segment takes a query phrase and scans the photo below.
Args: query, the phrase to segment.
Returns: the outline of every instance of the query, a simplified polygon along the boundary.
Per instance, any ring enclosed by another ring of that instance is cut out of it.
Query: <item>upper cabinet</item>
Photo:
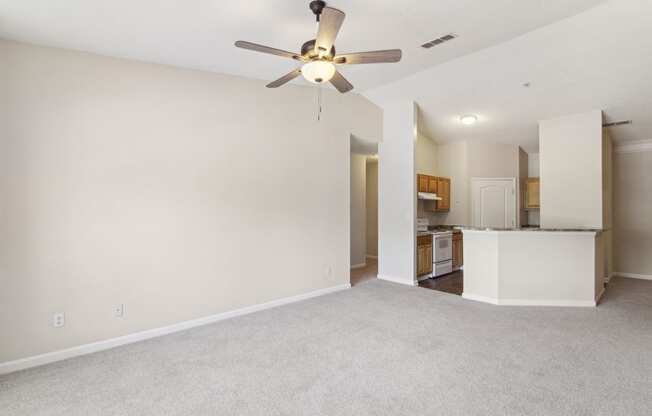
[[[451,182],[449,178],[436,177],[434,176],[418,174],[417,177],[417,184],[418,192],[436,193],[443,200],[439,201],[424,201],[424,210],[432,212],[446,212],[450,210],[450,186]]]
[[[418,192],[428,192],[429,178],[429,176],[425,175],[418,174],[417,177],[417,182]]]
[[[430,176],[428,176],[428,192],[431,193],[438,193],[439,191],[439,186],[438,188],[439,183],[438,178]]]
[[[441,178],[437,178],[437,187],[438,191],[437,193],[440,198],[443,198],[439,201],[437,201],[436,208],[437,211],[450,211],[450,186],[451,180],[448,178],[443,178],[439,177]]]
[[[528,178],[526,184],[525,201],[525,205],[524,203],[526,209],[536,209],[540,208],[540,197],[539,192],[540,186],[540,182],[539,178]]]

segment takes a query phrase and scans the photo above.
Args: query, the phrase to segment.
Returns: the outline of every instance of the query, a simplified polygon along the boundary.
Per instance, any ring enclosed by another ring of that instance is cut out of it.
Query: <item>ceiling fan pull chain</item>
[[[321,119],[322,105],[322,89],[321,85],[318,86],[317,101],[317,121],[320,121]]]

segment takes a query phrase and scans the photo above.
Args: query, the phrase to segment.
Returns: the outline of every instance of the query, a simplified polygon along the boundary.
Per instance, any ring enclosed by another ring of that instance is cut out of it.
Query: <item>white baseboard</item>
[[[621,272],[615,272],[611,274],[614,276],[629,278],[632,278],[646,280],[652,280],[652,275],[644,274],[627,273]]]
[[[471,294],[464,292],[462,294],[462,298],[474,301],[482,302],[491,304],[498,305],[498,301],[497,299],[488,297]]]
[[[361,263],[357,264],[351,266],[351,269],[357,269],[362,268],[367,266],[366,261],[365,263]]]
[[[367,253],[366,258],[374,259],[378,259],[378,256],[374,255],[370,255],[368,254]]]
[[[413,279],[411,281],[403,278],[392,276],[386,275],[382,275],[378,274],[377,277],[380,280],[388,281],[390,282],[397,283],[410,286],[418,286],[418,282],[417,281]]]
[[[320,296],[350,288],[352,286],[348,283],[306,293],[279,299],[238,309],[166,326],[143,331],[119,337],[82,345],[7,362],[0,363],[0,374],[5,374],[63,360],[74,357],[101,351],[185,330],[252,313]]]
[[[598,303],[595,301],[567,300],[542,300],[520,299],[499,299],[475,295],[473,294],[463,293],[462,296],[465,299],[503,306],[536,306],[559,307],[595,307]]]
[[[605,283],[609,283],[609,282],[614,275],[613,271],[612,273],[608,273],[606,277],[605,278]]]

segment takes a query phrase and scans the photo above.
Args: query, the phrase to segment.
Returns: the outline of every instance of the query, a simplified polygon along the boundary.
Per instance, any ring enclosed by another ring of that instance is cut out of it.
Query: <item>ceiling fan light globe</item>
[[[334,75],[336,70],[334,65],[330,62],[326,61],[317,60],[306,63],[302,66],[301,72],[304,78],[308,81],[312,83],[319,84],[327,82],[331,80]]]
[[[476,123],[478,119],[477,116],[473,115],[464,115],[460,117],[460,122],[465,125],[472,125]]]

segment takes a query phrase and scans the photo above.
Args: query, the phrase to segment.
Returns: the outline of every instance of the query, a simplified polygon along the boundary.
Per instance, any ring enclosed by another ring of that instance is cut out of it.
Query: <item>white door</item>
[[[472,178],[472,216],[473,226],[480,227],[503,228],[511,228],[516,227],[516,182],[514,178],[501,179],[481,178]]]

